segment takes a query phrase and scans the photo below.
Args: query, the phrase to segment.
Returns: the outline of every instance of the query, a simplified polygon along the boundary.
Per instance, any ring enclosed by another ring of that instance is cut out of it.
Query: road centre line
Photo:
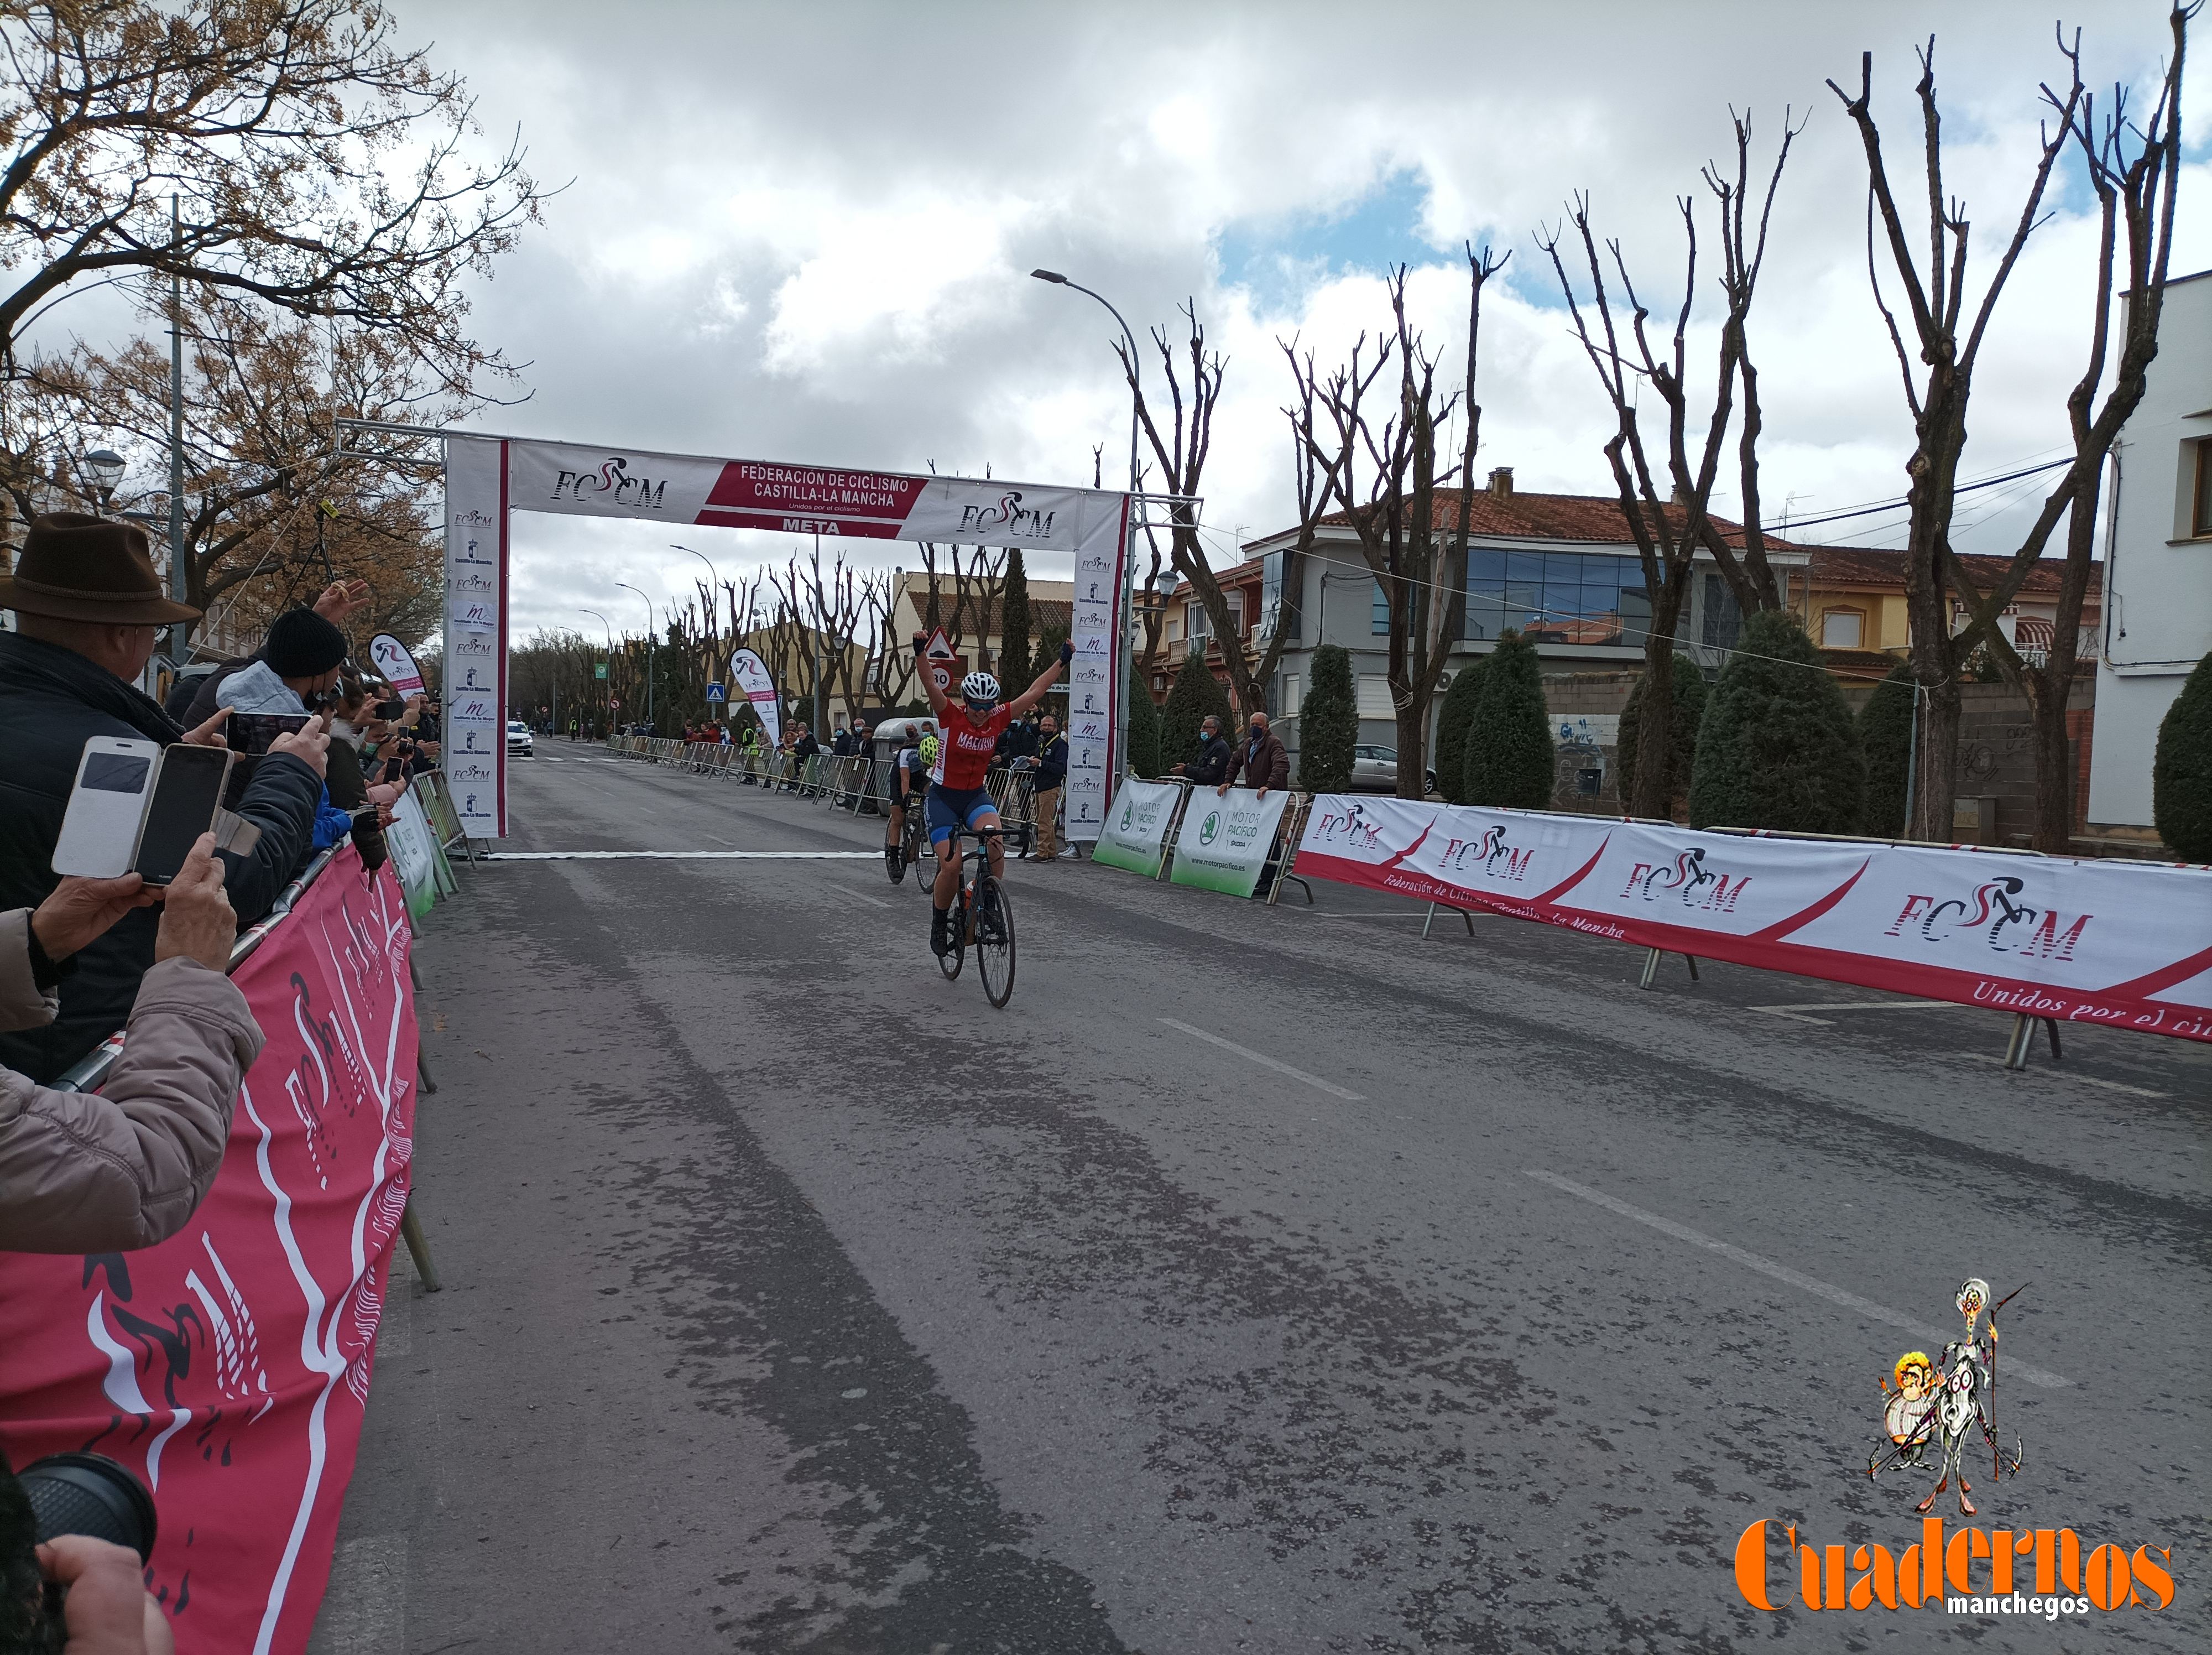
[[[671,851],[635,850],[495,851],[479,855],[479,861],[627,860],[878,860],[881,851],[829,851],[690,850]]]
[[[1869,1319],[1898,1328],[1934,1350],[1953,1336],[1847,1291],[1546,1170],[1522,1169],[1529,1177],[1863,1315]],[[2044,1388],[2063,1388],[2073,1383],[2061,1376],[2008,1359],[2001,1372]]]
[[[1909,1009],[1951,1007],[1967,1010],[1976,1009],[1951,1001],[1911,1000],[1894,1000],[1880,1001],[1850,1002],[1802,1002],[1795,1004],[1757,1005],[1746,1007],[1751,1010],[1821,1026],[1830,1025],[1833,1019],[1809,1015],[1808,1012]]]
[[[1269,1056],[1227,1040],[1208,1031],[1170,1018],[1161,1017],[1159,1022],[1261,1066],[1310,1086],[1346,1102],[1364,1101],[1363,1095],[1345,1089]]]

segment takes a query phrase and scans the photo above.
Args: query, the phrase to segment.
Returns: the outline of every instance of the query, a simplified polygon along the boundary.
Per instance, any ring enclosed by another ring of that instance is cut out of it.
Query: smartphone
[[[147,801],[163,751],[161,745],[150,740],[94,736],[86,742],[52,863],[56,874],[113,879],[131,870]]]
[[[265,755],[275,739],[283,734],[295,733],[306,727],[313,715],[305,714],[298,715],[232,713],[227,737],[231,751],[246,756]]]
[[[173,880],[198,837],[211,830],[234,756],[227,749],[175,744],[163,751],[133,866],[148,885],[167,885]]]
[[[388,721],[396,721],[404,716],[407,704],[404,699],[395,697],[377,703],[374,710],[376,717]]]

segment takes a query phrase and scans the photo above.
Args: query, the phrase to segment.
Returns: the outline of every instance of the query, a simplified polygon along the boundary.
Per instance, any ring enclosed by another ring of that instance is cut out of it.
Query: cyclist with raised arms
[[[1059,657],[1018,697],[1000,704],[1000,685],[992,674],[978,670],[961,680],[961,703],[956,705],[939,687],[926,658],[927,635],[916,634],[913,642],[932,710],[943,730],[938,758],[931,770],[924,813],[931,841],[937,849],[939,866],[933,893],[932,949],[940,958],[951,951],[950,910],[959,889],[960,861],[945,845],[963,824],[971,831],[998,829],[1000,819],[984,783],[1000,733],[1040,702],[1073,659],[1073,645],[1063,642]],[[1003,843],[994,833],[988,841],[993,877],[1003,878]]]
[[[902,876],[902,861],[906,833],[906,813],[908,808],[920,808],[930,765],[935,764],[939,745],[939,737],[911,727],[894,758],[885,855],[894,881]]]

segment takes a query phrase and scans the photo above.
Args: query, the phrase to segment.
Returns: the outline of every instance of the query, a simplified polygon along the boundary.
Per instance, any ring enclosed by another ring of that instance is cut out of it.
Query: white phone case
[[[158,776],[162,745],[151,740],[95,736],[87,739],[51,866],[58,874],[98,878],[118,878],[133,867],[147,808]],[[137,759],[144,762],[134,791],[118,790],[113,785],[86,787],[87,768],[113,770],[118,767],[96,762],[112,759]]]

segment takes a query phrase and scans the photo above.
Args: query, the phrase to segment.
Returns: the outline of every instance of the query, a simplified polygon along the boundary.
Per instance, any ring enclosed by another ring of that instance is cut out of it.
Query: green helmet
[[[920,744],[920,751],[925,762],[934,764],[939,750],[939,737],[934,733],[923,735]]]

